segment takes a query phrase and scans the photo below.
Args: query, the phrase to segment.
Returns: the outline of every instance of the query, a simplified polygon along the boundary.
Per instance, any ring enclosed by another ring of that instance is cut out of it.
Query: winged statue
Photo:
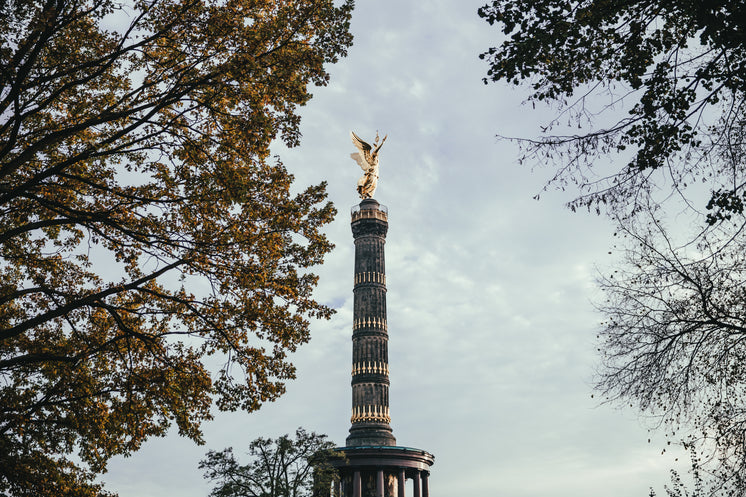
[[[362,199],[372,198],[376,188],[379,175],[379,152],[387,137],[387,135],[379,142],[378,132],[372,146],[363,140],[351,131],[351,138],[353,143],[359,151],[350,155],[364,171],[364,175],[358,180],[357,191]]]

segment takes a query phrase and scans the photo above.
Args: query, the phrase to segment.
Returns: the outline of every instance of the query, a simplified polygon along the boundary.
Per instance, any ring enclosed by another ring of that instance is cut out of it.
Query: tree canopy
[[[561,151],[568,157],[558,179],[578,183],[584,194],[570,204],[574,207],[604,204],[628,207],[637,191],[648,188],[660,176],[652,173],[664,169],[676,187],[704,178],[711,187],[711,222],[743,210],[739,203],[745,194],[742,178],[734,174],[731,166],[740,162],[744,114],[743,97],[746,90],[746,6],[743,2],[635,1],[498,0],[479,9],[479,15],[491,24],[498,23],[507,39],[479,56],[490,64],[485,81],[506,81],[517,84],[530,79],[530,101],[551,101],[558,104],[571,126],[589,126],[601,113],[625,106],[627,114],[609,125],[578,134],[544,136],[528,145],[529,152],[549,154],[550,159]],[[583,176],[602,153],[628,151],[626,164],[606,177]],[[549,132],[561,123],[556,120],[546,128]],[[592,100],[597,89],[606,97]]]
[[[132,0],[10,0],[0,3],[0,379],[0,495],[97,495],[103,491],[92,479],[113,455],[132,453],[149,437],[163,435],[174,422],[181,434],[201,442],[200,422],[211,418],[210,408],[254,410],[281,395],[294,370],[286,355],[309,338],[309,318],[328,318],[333,311],[312,297],[317,278],[310,270],[332,247],[320,229],[335,216],[322,184],[291,192],[293,178],[278,159],[270,157],[270,144],[276,137],[293,147],[300,141],[298,108],[311,99],[309,85],[325,85],[329,76],[324,66],[345,55],[352,39],[348,29],[353,0],[335,6],[333,0]]]
[[[250,443],[248,453],[251,460],[243,466],[236,459],[231,447],[220,452],[210,451],[198,466],[205,471],[205,477],[217,484],[210,494],[211,497],[302,497],[329,496],[332,481],[338,476],[330,461],[344,458],[343,453],[334,450],[335,444],[329,441],[326,436],[307,432],[302,428],[297,428],[294,440],[288,435],[284,435],[274,440],[260,437]]]
[[[484,83],[503,81],[529,87],[529,103],[545,102],[555,107],[555,116],[535,138],[519,139],[523,159],[557,168],[548,186],[576,187],[577,196],[568,204],[571,209],[585,208],[607,214],[616,225],[622,262],[599,281],[606,298],[599,306],[605,318],[600,331],[600,347],[603,363],[597,387],[610,399],[635,404],[662,423],[668,435],[698,448],[703,466],[717,477],[711,489],[741,495],[746,485],[746,412],[742,406],[746,391],[746,343],[746,292],[746,247],[744,201],[746,197],[746,156],[744,146],[746,115],[746,2],[634,1],[495,0],[481,8],[478,15],[491,24],[498,24],[505,38],[480,56],[490,65]]]

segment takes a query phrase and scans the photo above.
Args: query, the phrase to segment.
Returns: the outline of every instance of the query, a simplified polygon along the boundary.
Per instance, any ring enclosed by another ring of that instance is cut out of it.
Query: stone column
[[[406,480],[406,476],[405,469],[404,470],[403,468],[399,470],[398,485],[398,497],[405,497],[405,490],[406,486],[405,484]]]
[[[384,497],[384,472],[382,469],[378,469],[377,473],[376,486],[376,497]]]
[[[353,477],[353,497],[361,497],[361,476],[359,471],[355,471]]]
[[[417,471],[413,479],[414,485],[413,493],[413,497],[422,497],[421,491],[420,478],[420,471]]]
[[[427,472],[422,472],[422,497],[429,497],[429,481],[428,483],[429,473]]]
[[[390,426],[389,401],[388,335],[387,326],[385,260],[384,248],[388,225],[386,208],[373,199],[366,199],[353,209],[351,225],[355,246],[353,325],[352,395],[352,412],[350,433],[346,441],[346,446],[395,446],[396,442]]]

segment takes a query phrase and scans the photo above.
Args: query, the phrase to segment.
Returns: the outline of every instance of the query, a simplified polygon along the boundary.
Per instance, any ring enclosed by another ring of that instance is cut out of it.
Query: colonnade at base
[[[429,472],[417,470],[411,472],[402,467],[397,474],[380,469],[370,471],[360,470],[353,471],[351,475],[335,482],[333,496],[338,497],[429,497],[429,486],[428,482]],[[407,491],[407,480],[411,480],[411,493]]]
[[[429,469],[435,458],[424,450],[395,446],[357,447],[343,447],[335,450],[344,453],[345,459],[333,463],[339,473],[340,479],[333,485],[332,492],[333,497],[429,497]]]

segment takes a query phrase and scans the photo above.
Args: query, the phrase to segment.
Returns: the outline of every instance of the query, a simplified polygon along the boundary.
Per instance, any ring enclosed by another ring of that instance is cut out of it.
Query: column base
[[[334,449],[345,454],[345,460],[332,460],[332,465],[338,470],[341,478],[342,497],[380,497],[380,488],[384,488],[384,496],[393,495],[404,497],[405,478],[413,479],[415,491],[413,497],[424,497],[428,492],[427,476],[435,456],[423,450],[405,447],[393,446],[349,446]]]

